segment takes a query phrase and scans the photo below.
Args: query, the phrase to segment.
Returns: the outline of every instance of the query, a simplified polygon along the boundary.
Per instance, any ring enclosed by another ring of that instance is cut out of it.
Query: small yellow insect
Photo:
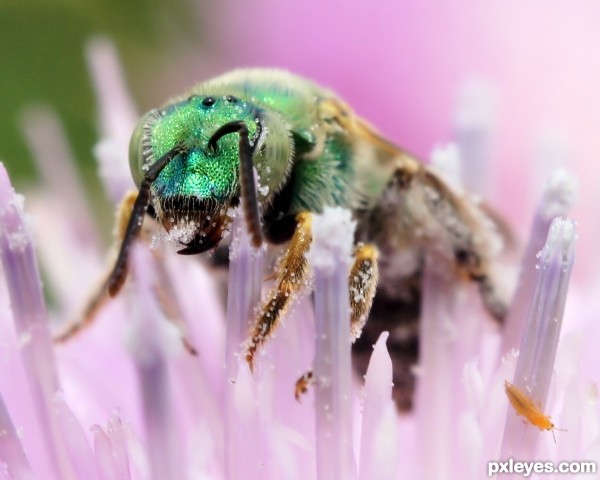
[[[556,439],[554,435],[554,430],[559,430],[564,431],[555,427],[549,416],[544,414],[534,400],[529,397],[525,392],[509,382],[505,380],[505,391],[510,403],[515,410],[517,414],[523,417],[531,424],[537,427],[541,430],[548,430],[552,432],[555,443],[556,443]]]

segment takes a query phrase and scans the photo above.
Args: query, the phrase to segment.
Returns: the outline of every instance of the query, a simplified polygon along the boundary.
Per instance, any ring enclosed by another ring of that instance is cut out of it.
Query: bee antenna
[[[171,150],[161,157],[146,170],[144,177],[141,183],[139,191],[133,206],[130,218],[123,238],[118,256],[112,271],[107,282],[107,287],[109,295],[113,297],[117,295],[124,283],[127,275],[129,254],[132,244],[139,234],[150,199],[150,187],[164,168],[169,164],[172,159],[178,155],[181,151],[179,147]]]
[[[263,239],[257,198],[256,185],[254,180],[253,163],[252,159],[254,147],[249,143],[249,133],[246,123],[242,121],[233,121],[224,125],[217,130],[210,139],[207,146],[215,150],[217,146],[216,142],[222,137],[231,133],[238,133],[240,138],[239,141],[239,167],[240,187],[244,216],[252,244],[255,248],[259,248],[262,244]]]

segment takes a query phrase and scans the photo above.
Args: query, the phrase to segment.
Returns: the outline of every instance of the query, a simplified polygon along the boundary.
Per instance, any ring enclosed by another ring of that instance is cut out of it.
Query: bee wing
[[[442,185],[447,183],[439,175],[421,162],[413,155],[401,148],[390,142],[380,135],[376,128],[360,117],[352,116],[345,112],[350,110],[342,103],[329,100],[329,111],[334,113],[337,108],[337,121],[350,131],[353,136],[373,146],[378,152],[379,163],[385,163],[386,158],[390,169],[413,173],[422,170],[432,177],[437,177],[437,188],[442,188]],[[492,206],[482,202],[477,206],[495,226],[502,238],[504,245],[511,250],[515,248],[517,243],[513,232],[503,217]],[[444,186],[444,194],[448,197],[456,196],[456,192],[451,193]],[[461,202],[454,202],[455,205]]]

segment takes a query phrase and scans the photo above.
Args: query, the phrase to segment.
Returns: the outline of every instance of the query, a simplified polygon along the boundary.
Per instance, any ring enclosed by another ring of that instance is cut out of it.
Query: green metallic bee
[[[257,349],[277,326],[296,293],[303,287],[308,268],[304,256],[311,243],[311,213],[320,212],[327,205],[349,208],[357,221],[355,261],[349,276],[350,288],[366,292],[361,302],[351,301],[353,330],[358,336],[370,310],[370,319],[353,348],[356,369],[364,371],[377,336],[384,330],[390,331],[388,346],[394,365],[394,396],[400,410],[410,409],[415,382],[411,369],[418,359],[418,326],[424,253],[435,252],[440,264],[454,275],[477,282],[484,303],[495,318],[503,319],[507,301],[499,294],[493,273],[500,240],[490,215],[466,195],[456,192],[444,179],[380,135],[332,92],[285,71],[266,69],[237,70],[193,87],[189,92],[146,114],[137,124],[130,143],[130,168],[139,189],[124,232],[120,252],[107,284],[110,295],[115,296],[126,279],[129,248],[140,231],[144,215],[149,214],[169,232],[179,231],[180,254],[198,254],[218,247],[231,220],[229,210],[241,203],[254,246],[285,244],[273,292],[266,299],[252,332],[246,357],[251,366]]]

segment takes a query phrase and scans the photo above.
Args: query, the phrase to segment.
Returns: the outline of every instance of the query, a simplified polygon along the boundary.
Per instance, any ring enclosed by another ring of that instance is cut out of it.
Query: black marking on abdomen
[[[415,379],[413,368],[419,360],[419,331],[420,305],[421,297],[419,288],[413,288],[407,298],[401,299],[392,299],[383,295],[380,291],[376,294],[368,321],[363,329],[362,335],[357,339],[352,348],[353,365],[356,372],[361,376],[365,375],[374,345],[382,332],[387,331],[391,334],[387,341],[387,346],[393,366],[393,386],[392,395],[399,411],[404,412],[412,410],[415,385]],[[411,284],[416,279],[411,278]]]

